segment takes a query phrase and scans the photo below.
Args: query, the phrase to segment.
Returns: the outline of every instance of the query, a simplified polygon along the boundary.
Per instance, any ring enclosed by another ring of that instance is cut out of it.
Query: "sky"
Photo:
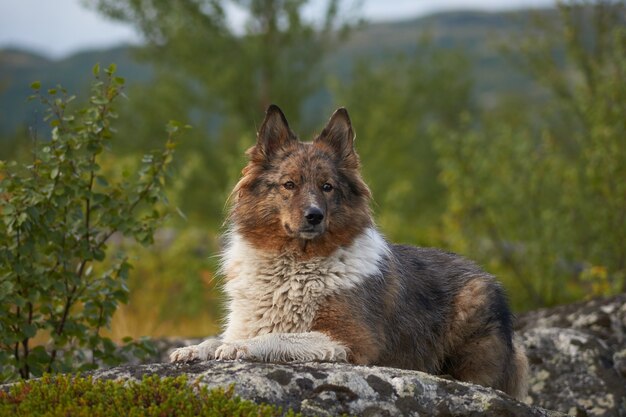
[[[61,58],[84,49],[103,48],[126,43],[141,43],[141,36],[129,25],[112,21],[83,5],[86,0],[0,0],[0,48],[13,47],[25,48],[52,58]],[[361,11],[364,18],[370,21],[405,19],[440,11],[460,9],[471,9],[491,11],[506,10],[523,7],[541,7],[553,4],[555,0],[363,0]],[[232,12],[233,26],[242,25],[245,16],[233,8]],[[325,0],[313,0],[310,12],[322,9]]]

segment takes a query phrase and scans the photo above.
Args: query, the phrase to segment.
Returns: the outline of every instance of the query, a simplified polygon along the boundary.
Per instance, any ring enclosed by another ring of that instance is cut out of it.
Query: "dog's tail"
[[[513,344],[513,348],[511,365],[508,373],[504,391],[522,402],[526,398],[528,391],[529,367],[525,349],[523,345],[519,341],[515,340]]]

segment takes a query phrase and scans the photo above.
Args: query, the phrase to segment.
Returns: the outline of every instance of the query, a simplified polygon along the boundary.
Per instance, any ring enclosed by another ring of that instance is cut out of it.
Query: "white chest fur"
[[[352,288],[367,279],[380,279],[380,262],[389,252],[389,247],[380,234],[374,229],[367,229],[348,247],[338,249],[328,257],[299,261],[290,256],[270,254],[252,247],[239,235],[234,231],[230,236],[222,259],[224,273],[228,278],[224,288],[229,299],[227,326],[222,338],[226,341],[241,340],[273,332],[290,333],[309,331],[320,304],[327,296]]]

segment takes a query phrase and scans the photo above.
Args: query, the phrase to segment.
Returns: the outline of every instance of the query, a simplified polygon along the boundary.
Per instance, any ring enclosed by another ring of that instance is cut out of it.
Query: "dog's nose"
[[[305,217],[307,221],[310,225],[317,225],[321,223],[324,217],[323,213],[319,208],[315,207],[309,207],[305,212]]]

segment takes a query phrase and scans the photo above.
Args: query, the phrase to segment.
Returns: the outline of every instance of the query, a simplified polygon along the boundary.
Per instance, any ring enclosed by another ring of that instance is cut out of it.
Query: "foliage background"
[[[218,332],[221,314],[217,256],[226,200],[244,164],[243,151],[252,144],[266,104],[279,103],[301,138],[309,139],[337,106],[347,106],[355,127],[364,176],[374,192],[376,220],[389,240],[450,249],[476,260],[505,283],[517,311],[626,290],[626,59],[625,6],[623,1],[566,1],[549,10],[502,13],[451,12],[404,22],[373,24],[359,21],[358,9],[346,11],[346,2],[331,2],[321,22],[314,23],[301,14],[305,1],[250,0],[238,2],[251,12],[245,34],[235,34],[227,24],[220,1],[99,0],[88,3],[109,16],[134,23],[146,37],[146,46],[85,53],[55,63],[14,49],[0,52],[0,159],[28,159],[33,137],[47,135],[39,121],[41,109],[23,107],[24,88],[39,78],[46,89],[60,82],[80,96],[86,84],[76,74],[98,62],[114,61],[127,80],[126,97],[115,123],[118,152],[102,165],[115,176],[162,137],[163,122],[173,118],[194,126],[179,148],[168,193],[172,216],[155,235],[155,245],[146,249],[127,239],[115,243],[126,248],[134,268],[129,271],[130,300],[114,315],[109,333],[116,341],[126,336],[202,336]]]

